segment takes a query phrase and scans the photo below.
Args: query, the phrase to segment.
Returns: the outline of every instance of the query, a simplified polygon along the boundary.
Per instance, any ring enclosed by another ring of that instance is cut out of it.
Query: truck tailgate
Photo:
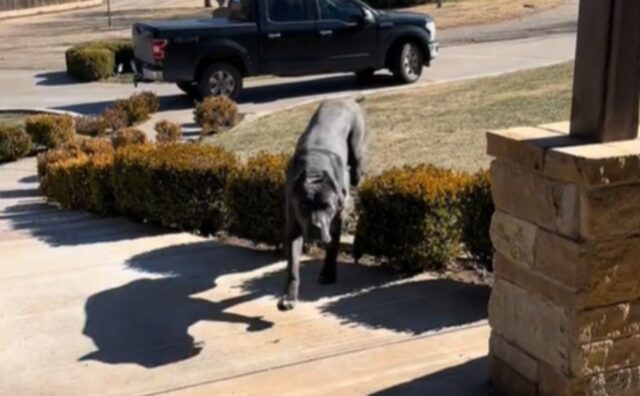
[[[134,53],[136,59],[146,63],[154,64],[155,60],[153,54],[153,39],[154,33],[152,29],[146,27],[142,24],[134,24],[132,30],[132,34]]]

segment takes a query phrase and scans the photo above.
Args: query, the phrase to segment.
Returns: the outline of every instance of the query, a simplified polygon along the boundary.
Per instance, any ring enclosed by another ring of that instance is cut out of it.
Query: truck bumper
[[[429,46],[430,60],[436,59],[438,57],[439,49],[439,43],[436,41],[434,41],[429,43]]]
[[[149,82],[164,81],[164,74],[162,69],[155,66],[150,65],[140,62],[136,60],[132,60],[131,65],[134,75],[134,84],[141,82]]]

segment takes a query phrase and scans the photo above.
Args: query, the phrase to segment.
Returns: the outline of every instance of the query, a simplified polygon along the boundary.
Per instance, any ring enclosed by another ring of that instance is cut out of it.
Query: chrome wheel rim
[[[405,48],[403,60],[403,67],[406,75],[412,79],[416,79],[419,78],[422,65],[420,63],[420,57],[418,51],[414,45],[408,44]]]
[[[219,70],[213,73],[209,81],[210,92],[214,96],[231,96],[235,90],[236,84],[235,79],[232,74],[226,71]]]

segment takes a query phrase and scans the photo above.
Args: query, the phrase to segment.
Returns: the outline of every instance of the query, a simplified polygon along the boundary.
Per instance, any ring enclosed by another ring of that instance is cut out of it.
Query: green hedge
[[[482,171],[474,175],[467,186],[463,191],[461,204],[462,212],[462,240],[471,256],[480,264],[491,270],[494,251],[489,232],[492,218],[495,209],[491,193],[491,184],[490,173],[487,171]]]
[[[133,57],[133,48],[130,40],[112,40],[108,41],[97,41],[80,44],[70,48],[65,53],[67,73],[77,79],[83,81],[95,81],[114,76],[117,65],[122,64],[125,72],[130,71],[130,61]]]
[[[229,231],[234,235],[260,243],[278,246],[283,243],[284,219],[284,206],[286,175],[286,166],[288,162],[288,156],[268,153],[261,153],[249,159],[232,174],[228,182],[226,192],[226,203],[230,218]]]
[[[378,257],[385,264],[405,272],[414,272],[430,269],[443,269],[450,260],[457,257],[460,252],[460,206],[462,192],[469,180],[468,175],[431,166],[424,165],[390,170],[378,176],[365,180],[360,191],[358,207],[359,221],[357,228],[357,236],[360,252]]]
[[[31,151],[31,138],[22,128],[10,126],[4,126],[0,125],[0,163],[16,160],[25,156]]]
[[[220,148],[209,146],[174,144],[165,145],[145,145],[129,146],[116,151],[113,182],[117,206],[119,211],[134,218],[169,227],[189,231],[195,231],[205,235],[214,233],[222,229],[225,223],[224,190],[229,176],[236,166],[235,156]]]
[[[234,127],[240,119],[237,104],[232,100],[223,96],[205,98],[202,102],[198,104],[194,110],[194,122],[201,127],[203,135],[210,135],[219,133]]]

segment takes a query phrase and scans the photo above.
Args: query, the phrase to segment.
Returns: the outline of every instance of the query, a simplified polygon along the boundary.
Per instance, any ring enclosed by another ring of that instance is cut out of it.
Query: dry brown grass
[[[364,103],[370,135],[370,173],[377,173],[386,168],[408,164],[427,163],[469,171],[488,166],[489,159],[485,154],[485,131],[489,129],[538,124],[566,120],[569,116],[572,64],[564,64],[539,69],[472,81],[442,84],[415,88],[392,94],[378,94],[367,97]],[[232,131],[207,139],[208,143],[219,144],[244,156],[264,150],[275,152],[292,152],[297,138],[304,129],[318,104],[311,104],[267,116],[254,121],[248,121]]]
[[[430,4],[413,7],[406,9],[411,11],[431,14],[435,18],[440,29],[445,29],[454,27],[478,25],[492,23],[520,17],[557,6],[563,1],[561,0],[446,0],[442,8],[438,9],[435,4]]]

